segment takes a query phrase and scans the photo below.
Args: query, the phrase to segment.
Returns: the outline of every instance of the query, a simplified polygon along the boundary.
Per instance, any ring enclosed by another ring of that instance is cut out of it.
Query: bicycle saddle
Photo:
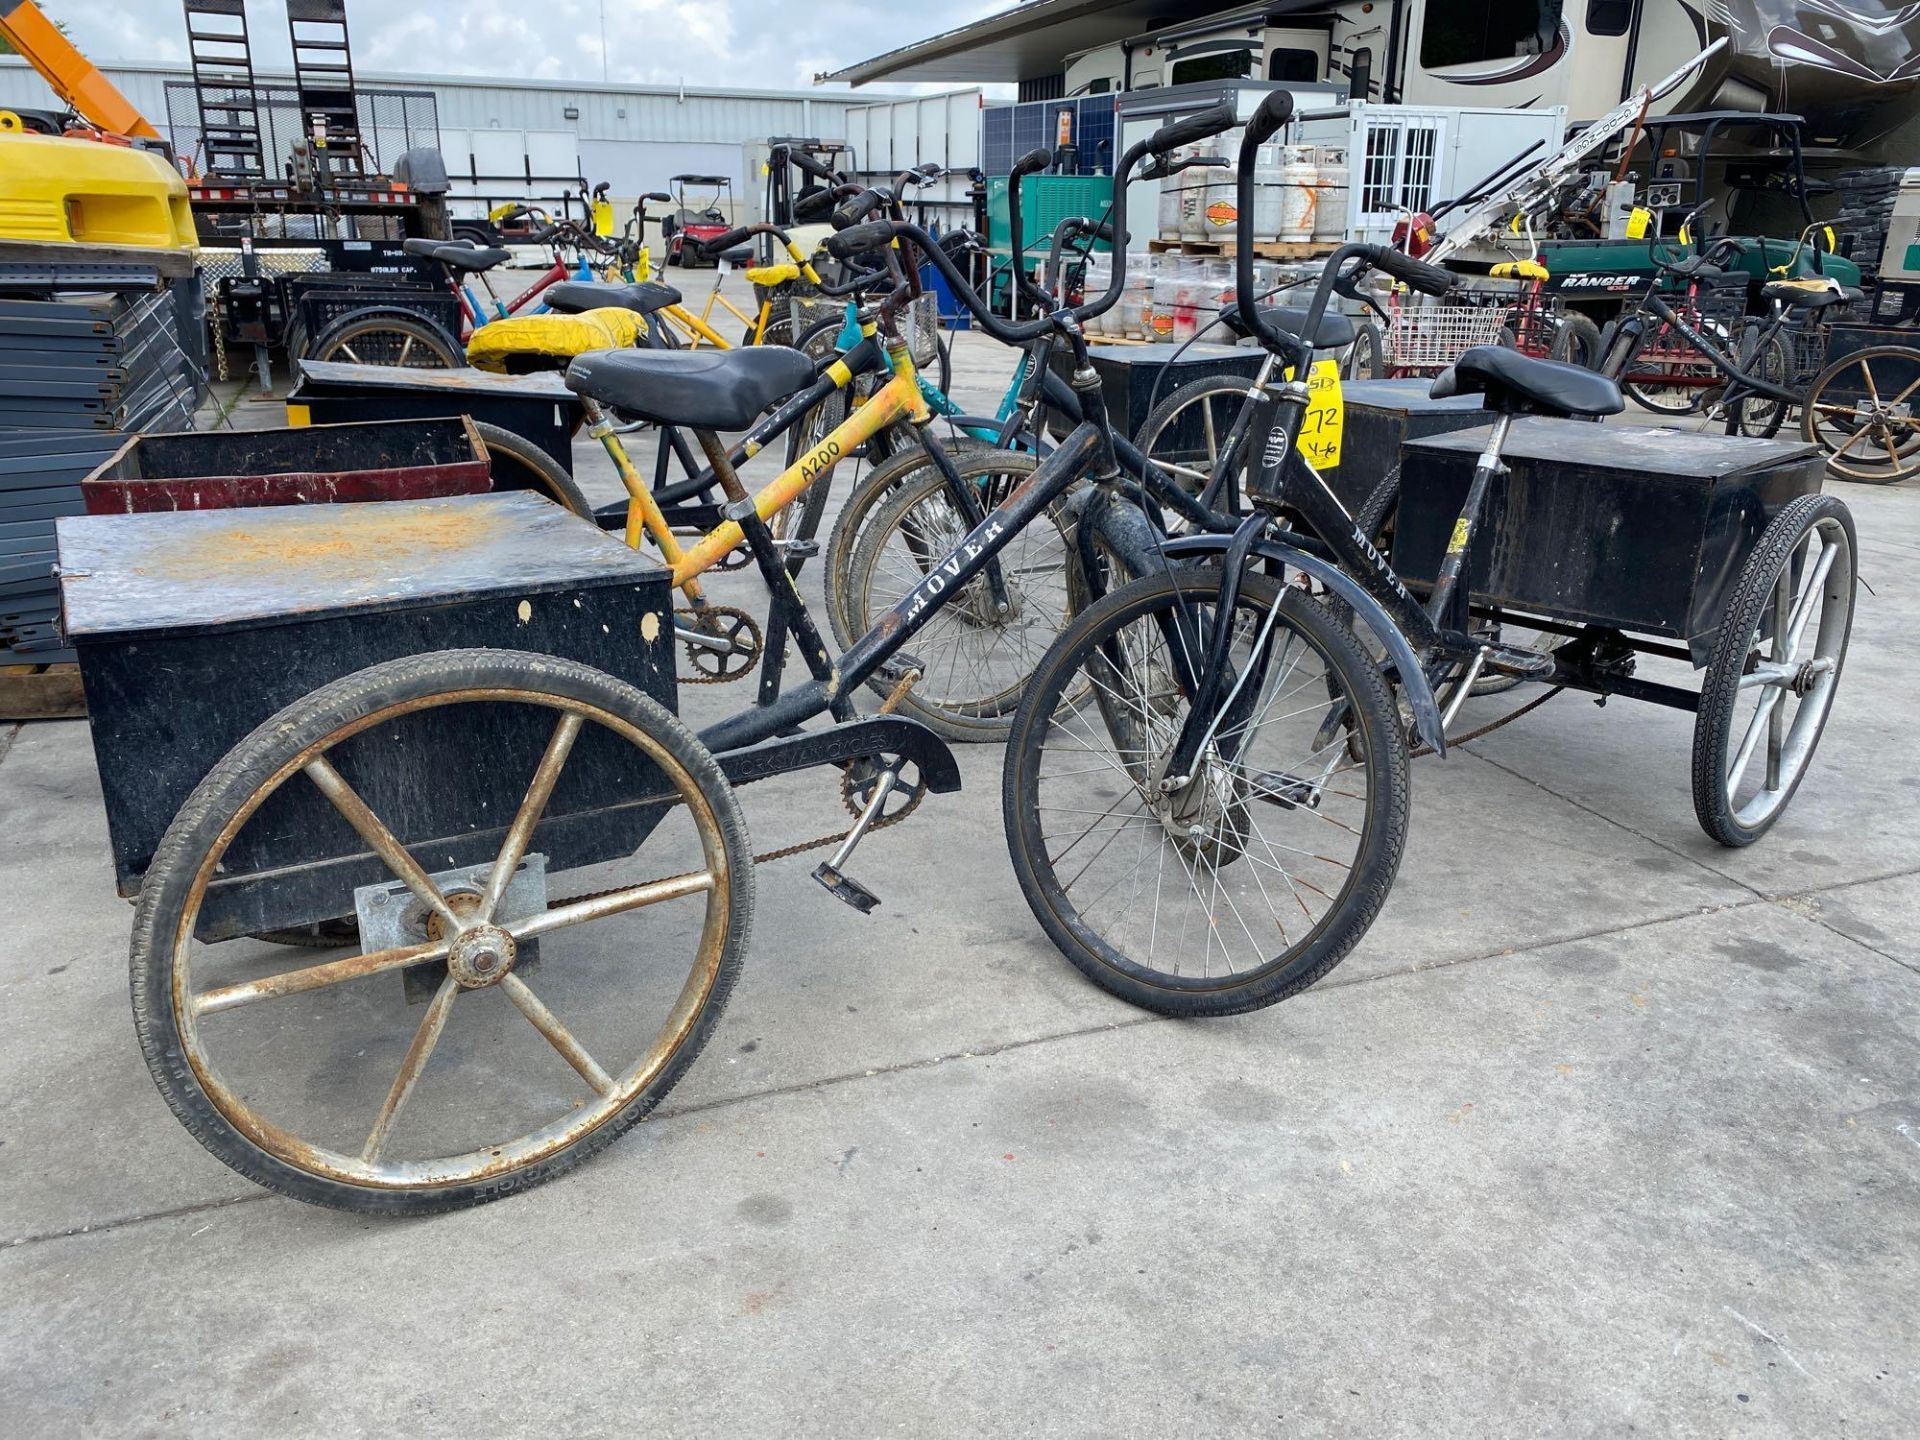
[[[1729,272],[1710,262],[1703,256],[1693,256],[1668,263],[1664,268],[1674,274],[1695,280],[1710,281],[1725,278]]]
[[[1533,414],[1560,417],[1595,417],[1618,413],[1626,407],[1616,381],[1577,365],[1530,357],[1518,351],[1498,346],[1478,346],[1469,349],[1435,379],[1430,392],[1432,399],[1484,393],[1488,409],[1507,414]]]
[[[1780,301],[1790,308],[1816,310],[1847,303],[1854,298],[1861,298],[1861,292],[1850,287],[1843,288],[1824,280],[1777,280],[1766,283],[1762,288],[1762,296],[1767,299]]]
[[[764,409],[814,381],[813,364],[803,352],[780,346],[757,346],[727,351],[610,350],[582,356],[571,362],[564,378],[569,389],[619,411],[659,423],[685,426],[699,430],[736,431],[747,429]]]
[[[1312,338],[1312,346],[1317,350],[1340,349],[1354,342],[1355,332],[1351,319],[1344,314],[1330,310],[1323,314],[1318,331]],[[1307,320],[1307,310],[1302,307],[1280,306],[1260,306],[1260,315],[1273,326],[1291,335],[1301,336]],[[1240,338],[1251,338],[1252,333],[1242,320],[1237,302],[1221,310],[1221,322]]]
[[[626,284],[571,281],[555,283],[541,294],[549,309],[565,313],[578,313],[590,310],[611,307],[623,308],[644,316],[663,308],[681,303],[682,293],[670,285],[651,281]]]
[[[439,242],[410,239],[402,243],[406,253],[435,259],[457,270],[472,272],[482,272],[511,259],[509,250],[498,247],[476,247],[460,242]]]

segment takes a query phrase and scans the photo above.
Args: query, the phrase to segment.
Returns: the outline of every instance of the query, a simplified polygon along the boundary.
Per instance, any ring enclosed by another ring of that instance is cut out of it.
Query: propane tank
[[[1258,242],[1269,242],[1278,239],[1281,226],[1282,194],[1282,146],[1270,144],[1260,147],[1256,153],[1254,213],[1253,217],[1254,239]]]
[[[1204,239],[1215,242],[1233,241],[1236,237],[1238,220],[1237,169],[1231,165],[1224,167],[1215,167],[1195,172],[1207,177],[1204,187],[1201,213]],[[1232,157],[1238,155],[1240,131],[1231,131],[1221,138],[1220,152]]]
[[[1319,146],[1316,161],[1316,197],[1312,238],[1316,240],[1343,241],[1346,236],[1350,181],[1346,148],[1342,143]]]
[[[1288,242],[1303,242],[1311,239],[1314,233],[1317,171],[1310,145],[1282,145],[1281,191],[1281,210],[1278,239]]]

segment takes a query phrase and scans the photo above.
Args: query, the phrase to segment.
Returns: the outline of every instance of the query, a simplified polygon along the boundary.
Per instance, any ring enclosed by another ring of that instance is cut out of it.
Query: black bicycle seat
[[[1791,308],[1818,310],[1845,303],[1860,296],[1860,291],[1845,289],[1823,282],[1811,285],[1801,281],[1782,280],[1769,282],[1762,287],[1762,296],[1769,300],[1776,300]]]
[[[456,270],[476,273],[486,271],[511,259],[510,251],[499,247],[475,247],[457,243],[441,243],[431,252],[433,258]]]
[[[1350,317],[1335,311],[1329,311],[1323,314],[1317,333],[1312,338],[1312,346],[1317,350],[1340,349],[1354,342],[1355,330]],[[1259,313],[1272,327],[1294,336],[1302,336],[1308,317],[1307,308],[1286,306],[1260,306]],[[1240,338],[1252,338],[1252,333],[1241,316],[1239,304],[1235,302],[1221,310],[1221,322]]]
[[[625,308],[644,316],[663,308],[682,303],[682,293],[670,285],[652,281],[627,284],[571,281],[556,283],[541,294],[549,309],[569,314],[602,307]]]
[[[1560,417],[1597,417],[1621,412],[1626,407],[1616,381],[1576,365],[1532,357],[1501,346],[1477,346],[1466,351],[1434,380],[1430,393],[1433,399],[1480,393],[1485,395],[1488,409],[1505,414],[1533,414]]]
[[[403,240],[403,251],[407,254],[424,258],[435,258],[437,250],[444,244],[458,242],[446,242],[429,238],[414,237]]]
[[[757,346],[725,351],[618,350],[597,352],[573,359],[565,374],[567,388],[626,414],[657,422],[703,430],[744,431],[764,409],[814,381],[814,365],[803,352],[780,346]]]
[[[1705,256],[1694,256],[1669,262],[1663,267],[1672,273],[1692,280],[1711,281],[1725,278],[1730,272],[1712,263]]]

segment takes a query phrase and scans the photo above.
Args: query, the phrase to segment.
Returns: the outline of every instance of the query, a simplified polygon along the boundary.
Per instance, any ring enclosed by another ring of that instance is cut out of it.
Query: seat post
[[[736,502],[750,498],[738,476],[725,449],[714,432],[706,430],[696,430],[695,432],[713,474],[727,499]]]
[[[1506,470],[1501,453],[1510,433],[1512,413],[1501,411],[1496,413],[1488,440],[1477,460],[1467,495],[1446,548],[1442,563],[1426,608],[1429,618],[1438,626],[1442,626],[1459,585],[1467,551],[1479,520],[1492,479]]]

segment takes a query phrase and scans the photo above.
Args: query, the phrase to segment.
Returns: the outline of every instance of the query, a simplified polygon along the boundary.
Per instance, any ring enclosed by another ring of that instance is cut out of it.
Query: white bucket
[[[1278,237],[1283,242],[1302,242],[1312,239],[1315,226],[1317,169],[1310,146],[1282,146],[1280,219]]]

